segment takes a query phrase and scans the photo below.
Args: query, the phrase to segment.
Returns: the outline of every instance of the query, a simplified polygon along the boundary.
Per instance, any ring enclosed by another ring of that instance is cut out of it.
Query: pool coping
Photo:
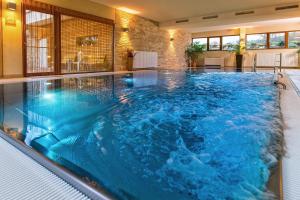
[[[105,76],[116,75],[120,74],[124,74],[133,73],[137,71],[119,71],[117,72],[102,72],[92,73],[74,74],[67,74],[61,75],[45,76],[29,77],[11,78],[0,78],[0,85],[5,84],[9,84],[20,83],[37,81],[46,80],[44,81],[51,80],[55,80],[67,78],[82,78],[86,77]],[[139,72],[142,71],[150,71],[148,70],[139,70]]]
[[[105,189],[99,188],[97,189],[89,185],[81,179],[81,178],[65,168],[57,164],[50,160],[49,159],[32,148],[29,147],[20,141],[17,140],[10,136],[6,133],[4,131],[0,130],[0,138],[1,138],[20,151],[32,159],[39,164],[44,167],[71,186],[80,192],[85,195],[90,199],[101,200],[111,200],[116,199],[110,195]]]
[[[300,101],[299,88],[297,88],[290,76],[290,74],[284,73],[284,77],[283,82],[287,85],[287,90],[283,90],[281,95],[280,104],[282,111],[283,122],[284,127],[285,153],[282,157],[281,174],[281,183],[282,199],[300,199],[300,170],[295,166],[299,166],[299,160],[300,156],[298,152],[298,148],[300,144],[300,138],[299,134],[300,126],[299,122],[300,116]]]

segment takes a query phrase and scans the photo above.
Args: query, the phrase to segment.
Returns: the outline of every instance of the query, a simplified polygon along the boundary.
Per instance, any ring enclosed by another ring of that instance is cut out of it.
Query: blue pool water
[[[184,71],[166,71],[154,72],[150,71],[121,75],[42,81],[4,85],[0,86],[1,102],[1,116],[2,129],[12,136],[21,140],[54,161],[105,189],[118,199],[149,200],[178,200],[193,199],[208,200],[259,199],[272,198],[272,194],[268,191],[267,187],[272,167],[276,166],[280,141],[281,125],[278,90],[273,84],[273,75],[264,73],[259,74],[247,73],[204,73]]]

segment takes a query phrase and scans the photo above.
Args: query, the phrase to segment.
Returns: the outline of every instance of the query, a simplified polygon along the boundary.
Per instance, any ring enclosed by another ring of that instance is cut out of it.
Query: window
[[[285,48],[285,33],[270,33],[270,37],[269,46],[271,48]]]
[[[30,4],[24,3],[23,10],[24,27],[23,36],[25,40],[23,44],[24,56],[24,72],[25,76],[47,75],[73,73],[109,71],[113,71],[113,21],[111,20],[71,10],[61,8],[46,4],[40,3],[30,2]]]
[[[291,48],[299,48],[300,46],[300,31],[296,32],[289,32],[288,35],[288,47]]]
[[[54,41],[54,16],[49,14],[30,10],[26,9],[25,12],[25,22],[26,32],[25,30],[26,36],[25,40],[26,56],[26,74],[50,73],[54,73],[54,56],[55,52],[54,47],[55,46]]]
[[[207,38],[194,38],[193,41],[193,43],[196,43],[204,46],[205,47],[204,50],[207,50]]]
[[[64,15],[61,15],[61,65],[62,73],[94,72],[101,71],[112,71],[112,65],[113,57],[111,48],[113,43],[113,28],[111,25],[98,22],[86,19]]]
[[[267,34],[254,34],[250,35],[247,35],[247,39],[246,44],[247,49],[263,49],[267,48]]]
[[[238,46],[240,42],[240,36],[224,36],[222,40],[222,49],[225,50],[234,50],[234,48],[237,44]]]
[[[219,37],[212,37],[210,38],[209,39],[209,50],[220,50],[221,48],[221,38]]]

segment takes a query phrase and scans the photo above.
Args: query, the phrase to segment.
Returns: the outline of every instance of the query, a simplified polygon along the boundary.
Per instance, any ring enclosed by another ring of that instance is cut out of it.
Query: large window
[[[25,14],[25,18],[26,36],[25,40],[26,60],[26,74],[32,74],[50,73],[54,73],[54,16],[50,14],[29,10],[26,9]]]
[[[246,35],[246,49],[251,50],[267,49],[286,48],[300,48],[300,31],[291,31],[289,32],[280,32],[266,33],[250,34]],[[198,38],[193,38],[193,43],[197,43],[203,45],[205,48],[205,50],[212,51],[217,51],[221,50],[228,51],[234,50],[235,46],[240,44],[240,36],[236,35],[231,36],[218,36]]]
[[[240,41],[240,36],[223,36],[222,41],[222,49],[225,50],[234,50],[235,48],[235,46],[239,45]]]
[[[61,67],[62,73],[94,72],[97,71],[112,71],[112,64],[113,56],[112,52],[113,36],[113,26],[95,21],[64,15],[61,15]]]
[[[193,41],[193,43],[196,43],[204,46],[204,50],[207,50],[207,44],[208,38],[194,38]]]
[[[210,37],[209,40],[209,50],[214,50],[212,51],[216,50],[220,50],[221,48],[221,38],[219,37]]]
[[[295,31],[297,32],[289,32],[288,35],[288,47],[291,48],[299,48],[300,46],[300,31]]]
[[[285,48],[285,34],[284,32],[282,33],[270,33],[269,46],[271,48]]]
[[[265,34],[255,34],[247,35],[246,48],[249,49],[263,49],[267,48],[267,34],[263,33]]]
[[[25,76],[46,75],[56,74],[75,73],[90,72],[109,71],[113,71],[113,34],[114,26],[112,20],[107,19],[66,9],[62,9],[54,6],[33,1],[25,1],[23,8],[24,26],[25,30],[23,36],[25,40],[23,44],[25,58],[24,59]]]

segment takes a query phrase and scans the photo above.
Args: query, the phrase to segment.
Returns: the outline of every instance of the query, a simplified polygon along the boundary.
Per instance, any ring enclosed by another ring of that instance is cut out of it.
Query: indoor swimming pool
[[[91,182],[95,188],[105,189],[115,199],[151,200],[170,199],[177,200],[192,199],[227,200],[276,198],[268,186],[272,170],[277,164],[281,152],[282,130],[278,88],[273,84],[274,75],[270,73],[203,73],[195,71],[163,71],[147,71],[105,76],[59,79],[0,85],[1,104],[0,117],[2,130],[14,138],[23,142],[56,163],[71,171],[84,180]]]

